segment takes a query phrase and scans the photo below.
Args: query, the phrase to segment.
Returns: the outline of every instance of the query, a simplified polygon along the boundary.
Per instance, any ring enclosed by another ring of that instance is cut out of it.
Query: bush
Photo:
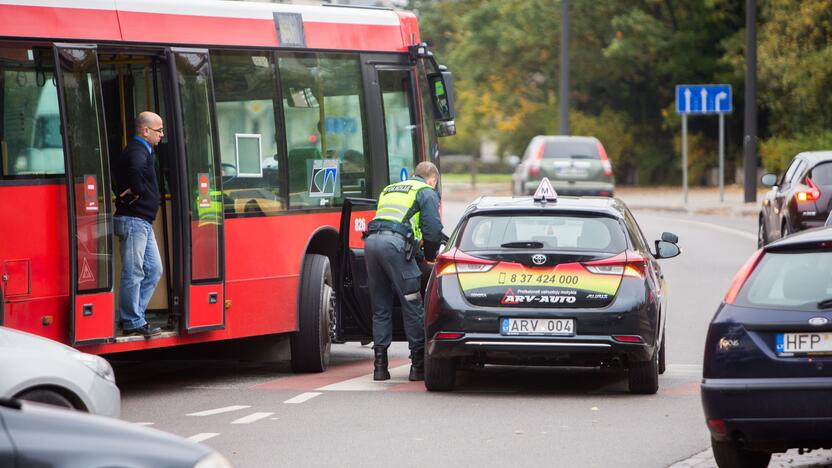
[[[782,173],[795,155],[805,151],[832,150],[832,131],[827,131],[818,134],[800,135],[791,138],[773,137],[761,142],[760,147],[760,152],[763,165],[766,171],[778,173]]]

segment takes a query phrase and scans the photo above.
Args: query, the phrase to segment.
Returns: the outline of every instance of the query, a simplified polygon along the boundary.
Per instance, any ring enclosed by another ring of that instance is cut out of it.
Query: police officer
[[[402,306],[402,313],[412,361],[409,380],[416,381],[424,379],[424,313],[421,292],[421,273],[417,260],[434,261],[442,239],[442,226],[439,211],[439,196],[435,189],[439,178],[439,171],[432,162],[421,162],[416,167],[414,176],[408,180],[388,185],[380,195],[375,218],[368,224],[368,236],[365,241],[365,257],[368,270],[373,312],[374,364],[374,380],[389,380],[387,349],[392,341],[392,324],[393,294],[397,296]]]

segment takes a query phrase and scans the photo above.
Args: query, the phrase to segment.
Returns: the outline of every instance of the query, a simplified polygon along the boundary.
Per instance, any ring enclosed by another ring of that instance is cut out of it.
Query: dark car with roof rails
[[[600,197],[559,197],[550,189],[550,196],[480,198],[467,208],[443,252],[438,257],[425,294],[426,359],[425,386],[430,390],[453,390],[457,368],[493,364],[563,366],[616,367],[627,371],[630,392],[652,394],[658,390],[658,376],[666,368],[664,330],[668,311],[664,275],[656,259],[674,257],[680,253],[677,236],[667,232],[650,247],[630,211],[619,199]]]
[[[818,228],[795,234],[770,244],[754,253],[735,276],[709,327],[705,345],[701,396],[707,426],[710,430],[714,455],[719,467],[766,467],[772,453],[794,448],[811,449],[832,447],[832,296],[832,229]]]
[[[774,173],[765,174],[762,178],[762,184],[772,188],[764,195],[758,221],[758,248],[768,243],[787,236],[791,233],[822,226],[824,225],[832,210],[832,151],[812,151],[801,153],[795,156],[784,173],[779,177]]]

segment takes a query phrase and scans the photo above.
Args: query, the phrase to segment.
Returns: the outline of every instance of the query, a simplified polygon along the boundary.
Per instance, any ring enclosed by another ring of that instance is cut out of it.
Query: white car
[[[80,410],[103,416],[119,417],[121,399],[112,367],[106,360],[98,356],[84,353],[52,340],[0,326],[0,397],[14,398]]]

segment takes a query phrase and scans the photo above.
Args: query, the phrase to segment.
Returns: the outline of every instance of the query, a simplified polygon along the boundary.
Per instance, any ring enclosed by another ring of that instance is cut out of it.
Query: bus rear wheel
[[[329,365],[331,349],[331,338],[330,331],[335,303],[335,295],[332,285],[332,274],[328,257],[316,254],[304,255],[298,307],[298,331],[291,337],[291,364],[294,372],[324,372]]]

